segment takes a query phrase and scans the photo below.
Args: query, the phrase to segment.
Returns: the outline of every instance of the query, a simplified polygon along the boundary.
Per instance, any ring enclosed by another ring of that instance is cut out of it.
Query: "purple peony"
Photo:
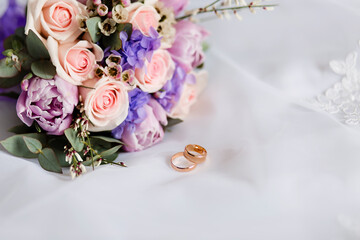
[[[161,125],[167,125],[167,116],[166,112],[160,104],[156,100],[152,98],[150,94],[144,92],[137,88],[129,92],[129,101],[130,103],[128,116],[123,123],[112,131],[113,138],[121,139],[124,143],[124,150],[130,152],[143,150],[161,141],[164,135],[163,129]]]
[[[120,33],[120,38],[122,41],[122,49],[121,54],[129,65],[134,68],[141,68],[144,66],[145,60],[151,61],[152,55],[154,51],[160,48],[161,43],[161,39],[159,35],[155,29],[151,27],[150,30],[150,36],[148,37],[144,35],[138,30],[134,30],[131,35],[132,36],[128,39],[128,34],[124,31]]]
[[[146,118],[139,123],[135,124],[134,130],[129,129],[125,128],[121,139],[124,143],[124,150],[129,152],[140,151],[152,146],[158,143],[163,139],[164,135],[164,131],[162,125],[167,125],[167,115],[165,111],[157,101],[151,98],[148,103],[143,106],[143,108],[146,114]]]
[[[29,80],[24,80],[22,83],[22,92],[17,102],[16,110],[19,117],[27,126],[31,126],[34,120],[38,123],[40,127],[51,135],[62,135],[64,132],[70,125],[72,121],[72,114],[78,102],[78,88],[57,76],[56,76],[51,80],[45,80],[38,77],[35,77]]]
[[[125,129],[130,132],[134,132],[135,130],[135,126],[143,121],[147,116],[144,107],[149,101],[150,99],[150,94],[144,92],[137,88],[135,88],[135,89],[129,92],[128,91],[129,99],[129,108],[128,115],[125,121],[112,131],[112,136],[113,134],[114,138],[121,139],[123,133]]]
[[[174,10],[174,14],[177,16],[182,12],[184,11],[189,2],[189,0],[159,0],[164,3],[165,7],[170,8],[172,8]]]
[[[0,53],[4,52],[3,44],[4,40],[9,36],[13,34],[18,27],[24,27],[26,23],[25,13],[25,9],[24,7],[17,4],[15,0],[10,0],[8,4],[9,4],[7,9],[0,19]],[[0,54],[0,59],[4,57],[2,54]]]
[[[176,62],[188,72],[190,72],[194,68],[200,66],[204,61],[204,53],[202,48],[202,44],[205,39],[209,33],[205,29],[198,25],[187,20],[179,21],[175,26],[176,30],[176,34],[175,39],[173,46],[169,50],[169,51],[174,61]]]

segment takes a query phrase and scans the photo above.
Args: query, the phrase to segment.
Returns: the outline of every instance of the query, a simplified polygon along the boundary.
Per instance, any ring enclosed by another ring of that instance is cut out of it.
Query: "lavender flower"
[[[120,33],[120,38],[122,41],[122,50],[121,54],[126,58],[126,62],[131,66],[135,68],[141,68],[144,66],[145,60],[151,61],[152,56],[153,52],[159,48],[161,44],[161,39],[159,35],[155,29],[151,27],[150,32],[150,36],[148,37],[144,35],[138,30],[134,30],[129,40],[127,33],[124,31]]]
[[[4,14],[3,15],[0,19],[0,53],[4,51],[3,44],[4,40],[9,36],[13,34],[18,27],[24,27],[26,23],[25,12],[25,11],[24,7],[17,4],[15,0],[9,0],[8,7]],[[0,55],[0,60],[4,57],[1,53]]]
[[[64,132],[70,125],[72,121],[72,114],[78,102],[78,88],[75,86],[62,79],[56,75],[53,80],[47,80],[35,77],[29,80],[25,80],[22,84],[23,91],[18,99],[16,108],[18,116],[27,126],[31,126],[35,120],[39,124],[41,128],[51,135],[62,135]]]
[[[125,129],[125,127],[128,131],[133,132],[135,131],[135,126],[143,121],[147,116],[144,106],[145,105],[149,102],[150,98],[150,94],[144,92],[137,88],[135,88],[135,89],[129,92],[128,91],[129,99],[129,108],[128,115],[124,122],[112,131],[112,134],[114,138],[121,139],[123,133]]]
[[[192,74],[187,74],[185,70],[181,67],[177,65],[173,76],[171,80],[168,81],[160,91],[155,93],[154,96],[163,108],[170,114],[171,110],[180,99],[183,88],[185,82],[194,83],[192,82],[196,81],[195,76]]]

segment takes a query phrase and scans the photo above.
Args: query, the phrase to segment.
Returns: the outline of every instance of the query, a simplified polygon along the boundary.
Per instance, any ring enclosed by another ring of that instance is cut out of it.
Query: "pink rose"
[[[185,9],[189,2],[189,0],[159,0],[164,3],[164,6],[168,8],[172,8],[176,16],[177,16]]]
[[[143,106],[147,115],[147,117],[140,124],[136,124],[134,132],[127,128],[125,128],[122,136],[122,140],[124,143],[124,149],[129,152],[140,151],[149,147],[159,142],[163,139],[164,133],[163,129],[161,125],[167,125],[167,118],[165,110],[161,106],[156,100],[150,99],[149,103]]]
[[[167,81],[171,79],[175,70],[175,65],[171,58],[169,51],[160,49],[154,52],[152,58],[150,62],[146,61],[144,67],[140,69],[141,68],[135,68],[135,76],[138,82],[138,85],[143,91],[151,93],[155,92],[159,90],[164,86]]]
[[[94,70],[97,61],[102,61],[104,54],[101,48],[97,45],[90,42],[86,40],[81,40],[81,41],[62,44],[59,45],[57,41],[50,36],[47,43],[50,56],[53,64],[56,68],[58,75],[65,80],[75,85],[81,85],[83,81],[85,81],[94,77]]]
[[[79,87],[80,95],[84,104],[84,110],[91,123],[88,130],[96,132],[112,130],[122,123],[126,118],[128,114],[129,103],[128,94],[125,85],[120,81],[113,80],[107,77],[104,77],[100,79],[94,79],[84,82],[84,85],[90,88]]]
[[[133,3],[129,7],[125,8],[129,11],[129,16],[130,22],[133,26],[136,29],[140,30],[144,35],[149,36],[150,36],[150,28],[152,27],[157,30],[158,26],[159,26],[160,16],[157,12],[153,6],[141,4],[142,3]]]
[[[204,55],[202,47],[202,43],[207,36],[208,36],[208,32],[202,27],[191,22],[187,20],[179,21],[175,26],[176,32],[175,40],[172,47],[168,50],[175,62],[179,63],[188,73],[194,68],[200,65],[204,62]]]
[[[28,34],[29,30],[32,30],[40,36],[46,39],[50,36],[58,41],[63,42],[70,42],[75,40],[83,32],[80,28],[80,23],[77,18],[77,16],[86,14],[85,6],[81,3],[75,0],[29,0],[28,4],[27,17],[27,23],[25,29],[26,34]]]
[[[185,82],[182,92],[182,93],[179,100],[168,115],[172,118],[185,119],[185,117],[189,114],[191,106],[196,102],[198,97],[205,87],[207,83],[208,75],[209,74],[205,71],[201,71],[197,73],[192,73],[195,77],[196,81],[194,82],[189,81]]]

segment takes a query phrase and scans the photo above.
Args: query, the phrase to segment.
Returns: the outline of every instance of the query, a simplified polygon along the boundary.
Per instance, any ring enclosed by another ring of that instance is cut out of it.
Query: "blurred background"
[[[210,46],[205,67],[210,73],[209,85],[192,112],[188,120],[168,133],[162,143],[144,152],[119,156],[130,166],[126,171],[104,167],[72,182],[45,172],[35,163],[0,154],[0,236],[8,236],[22,228],[26,234],[43,239],[63,239],[70,235],[92,239],[121,237],[125,239],[240,239],[253,240],[274,239],[325,240],[340,239],[351,240],[360,239],[360,144],[358,131],[345,127],[329,115],[309,106],[308,101],[342,79],[331,71],[328,62],[335,59],[342,60],[348,53],[357,49],[360,36],[360,0],[273,0],[265,3],[279,3],[273,12],[258,10],[255,15],[246,10],[239,12],[244,20],[238,21],[234,16],[231,20],[208,19],[200,23],[211,32],[208,42]],[[202,144],[207,147],[211,160],[202,168],[189,175],[178,175],[169,168],[168,157],[191,142]],[[0,101],[0,139],[11,135],[5,131],[18,122],[14,106]],[[189,8],[207,5],[210,1],[192,0]],[[0,0],[0,13],[5,10],[6,0]],[[46,230],[39,231],[39,226],[46,226]],[[76,226],[80,221],[84,226]]]

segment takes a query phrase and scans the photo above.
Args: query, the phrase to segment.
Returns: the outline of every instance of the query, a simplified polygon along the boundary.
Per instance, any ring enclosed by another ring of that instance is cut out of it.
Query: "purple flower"
[[[129,92],[128,91],[129,99],[129,108],[128,115],[125,121],[112,131],[112,135],[116,138],[121,140],[123,133],[125,129],[129,132],[134,132],[135,130],[135,126],[143,121],[147,116],[144,107],[149,101],[150,99],[150,94],[144,92],[137,88],[135,88],[135,89]]]
[[[155,29],[151,27],[150,30],[150,36],[148,37],[144,35],[138,30],[134,30],[131,35],[130,39],[128,39],[128,34],[124,31],[120,33],[120,38],[122,42],[122,49],[121,53],[126,60],[129,65],[134,68],[141,68],[144,66],[145,60],[151,61],[152,56],[153,52],[159,48],[161,44],[161,39],[159,35]]]
[[[189,0],[159,0],[164,3],[165,7],[173,9],[176,16],[177,16],[185,9],[189,2]]]
[[[209,33],[202,27],[187,20],[184,20],[176,23],[175,27],[176,31],[175,40],[172,47],[169,50],[170,53],[174,61],[178,63],[189,73],[193,68],[200,66],[204,61],[204,55],[202,47],[202,43]]]
[[[34,119],[43,130],[47,131],[51,135],[62,135],[64,132],[70,125],[72,121],[72,114],[78,102],[78,88],[57,76],[56,76],[51,80],[46,80],[36,77],[29,80],[24,80],[22,84],[22,92],[17,102],[16,108],[18,116],[27,126],[32,126]]]
[[[192,74],[187,74],[183,68],[178,65],[175,70],[174,74],[171,80],[168,81],[160,91],[155,93],[154,96],[163,108],[169,113],[170,113],[174,106],[179,102],[183,89],[185,82],[192,84],[196,81],[195,76]]]
[[[10,0],[9,3],[8,8],[0,19],[0,53],[4,52],[3,44],[4,40],[9,36],[13,34],[18,27],[24,27],[26,23],[25,13],[25,9],[24,7],[17,4],[15,0]],[[0,54],[0,58],[1,60],[4,56]]]
[[[165,111],[157,101],[151,98],[148,103],[143,106],[144,111],[147,117],[139,123],[136,122],[134,130],[129,129],[125,128],[121,139],[124,143],[124,149],[129,152],[140,151],[160,142],[163,138],[164,134],[164,131],[161,125],[167,125],[167,115]]]

